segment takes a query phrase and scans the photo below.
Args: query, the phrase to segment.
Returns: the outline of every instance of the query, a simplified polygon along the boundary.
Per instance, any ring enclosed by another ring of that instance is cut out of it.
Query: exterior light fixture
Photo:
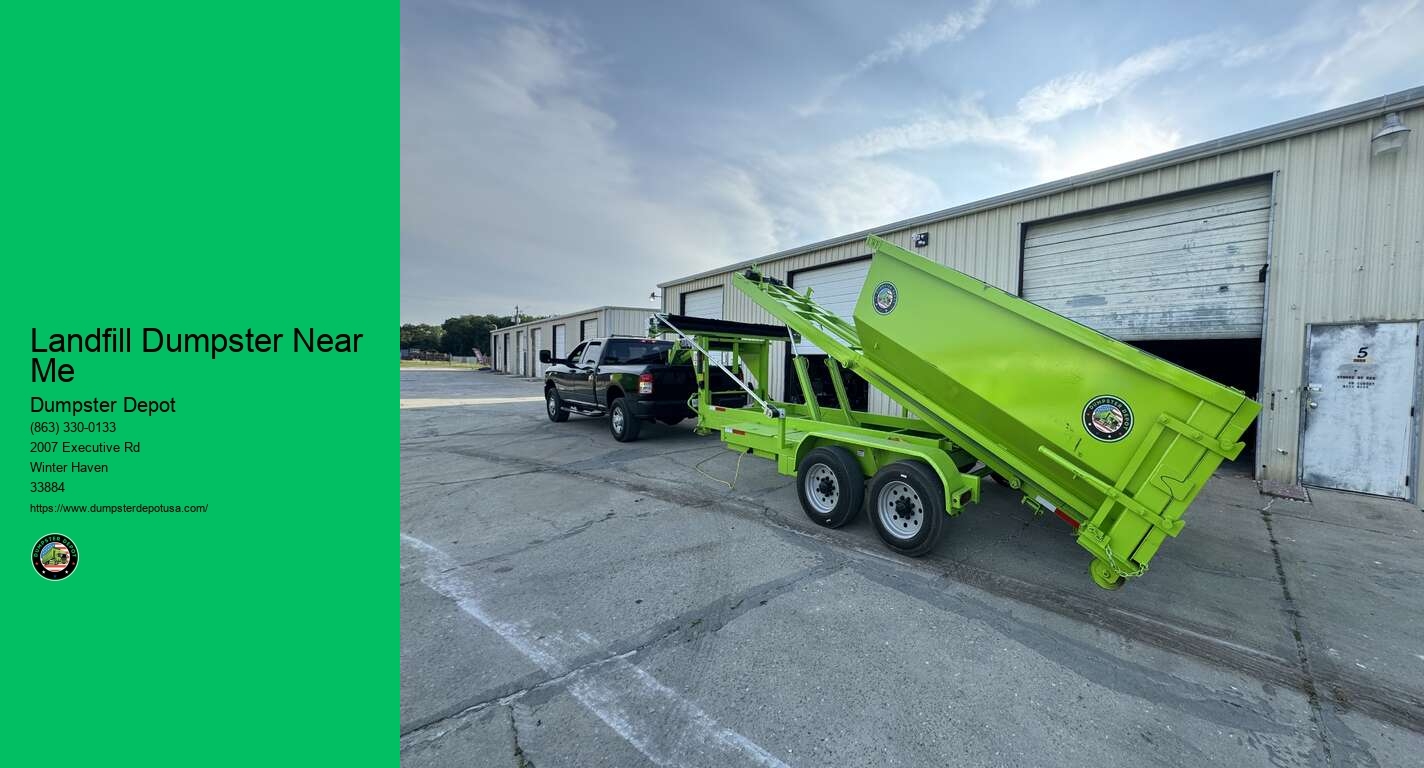
[[[1403,124],[1398,112],[1392,112],[1385,115],[1381,128],[1371,138],[1372,153],[1376,155],[1397,151],[1403,147],[1411,129]]]
[[[654,292],[650,292],[649,297],[648,296],[650,302],[657,302],[660,298],[656,291],[652,291]]]
[[[914,236],[914,247],[926,247],[929,242],[929,232],[922,232]]]

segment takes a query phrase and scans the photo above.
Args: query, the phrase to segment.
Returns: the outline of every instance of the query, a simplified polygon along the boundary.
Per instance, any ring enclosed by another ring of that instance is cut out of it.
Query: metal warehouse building
[[[546,366],[538,361],[538,350],[551,349],[555,357],[562,357],[577,344],[586,339],[601,336],[617,335],[646,336],[653,310],[647,308],[605,306],[550,318],[512,325],[492,332],[492,346],[491,355],[494,369],[500,372],[529,377],[542,376]]]
[[[1424,463],[1420,456],[1421,322],[1424,318],[1424,146],[1424,86],[1395,94],[794,249],[661,284],[664,311],[753,322],[774,320],[730,285],[730,275],[753,264],[799,289],[810,288],[819,303],[849,318],[863,284],[869,257],[863,241],[870,232],[1072,319],[1255,395],[1264,406],[1253,441],[1255,476],[1282,491],[1304,484],[1417,500]],[[899,413],[898,405],[860,381],[853,396],[874,412]],[[772,367],[771,390],[795,401],[800,393],[784,390],[788,365],[783,344]],[[944,328],[943,333],[974,333],[974,328]]]

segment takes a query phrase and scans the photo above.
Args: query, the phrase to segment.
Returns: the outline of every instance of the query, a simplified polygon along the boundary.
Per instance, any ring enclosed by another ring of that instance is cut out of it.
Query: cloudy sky
[[[434,322],[463,313],[557,313],[606,304],[647,306],[656,282],[1423,84],[1424,0],[1384,0],[1363,5],[1339,2],[1077,3],[1023,0],[710,2],[500,2],[496,0],[405,0],[401,11],[401,321]]]

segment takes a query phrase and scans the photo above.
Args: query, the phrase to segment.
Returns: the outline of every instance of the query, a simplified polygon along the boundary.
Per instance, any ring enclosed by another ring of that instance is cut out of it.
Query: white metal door
[[[527,357],[524,335],[522,331],[515,332],[516,352],[516,357],[515,370],[518,376],[527,376],[527,367],[526,363]]]
[[[723,319],[723,291],[720,287],[682,294],[682,314],[688,316],[712,319]]]
[[[566,348],[567,325],[557,325],[553,327],[553,357],[560,359],[565,358]]]
[[[870,260],[859,260],[851,262],[810,269],[794,273],[790,278],[790,287],[803,294],[808,287],[812,291],[811,299],[823,308],[852,324],[854,309],[869,269]],[[815,345],[804,341],[796,345],[796,353],[804,355],[825,353]]]
[[[539,352],[543,349],[542,328],[535,328],[531,330],[531,357],[536,377],[542,377],[546,367],[542,362],[539,362]]]
[[[586,320],[580,322],[580,327],[581,341],[589,340],[596,337],[598,333],[598,323],[596,319]]]
[[[1223,188],[1029,225],[1023,248],[1022,297],[1118,339],[1260,338],[1263,321],[1271,191],[1269,181]]]
[[[1419,323],[1396,322],[1341,325],[1312,325],[1309,329],[1306,354],[1306,384],[1301,447],[1302,483],[1397,498],[1409,498],[1418,390]]]

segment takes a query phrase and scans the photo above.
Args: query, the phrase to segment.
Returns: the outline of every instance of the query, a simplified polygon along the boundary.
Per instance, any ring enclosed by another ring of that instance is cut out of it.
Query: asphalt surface
[[[771,461],[739,457],[684,425],[647,427],[636,444],[616,444],[602,420],[547,421],[538,383],[485,373],[402,370],[401,377],[401,761],[406,766],[1067,765],[1424,766],[1424,513],[1406,504],[1318,491],[1306,504],[1262,496],[1241,469],[1225,469],[1202,494],[1181,537],[1166,543],[1149,573],[1118,592],[1102,592],[1086,576],[1087,557],[1056,518],[1034,518],[1006,488],[986,487],[984,500],[951,522],[942,547],[922,560],[901,559],[884,548],[864,518],[834,532],[813,525],[800,513],[791,479],[777,475]]]

